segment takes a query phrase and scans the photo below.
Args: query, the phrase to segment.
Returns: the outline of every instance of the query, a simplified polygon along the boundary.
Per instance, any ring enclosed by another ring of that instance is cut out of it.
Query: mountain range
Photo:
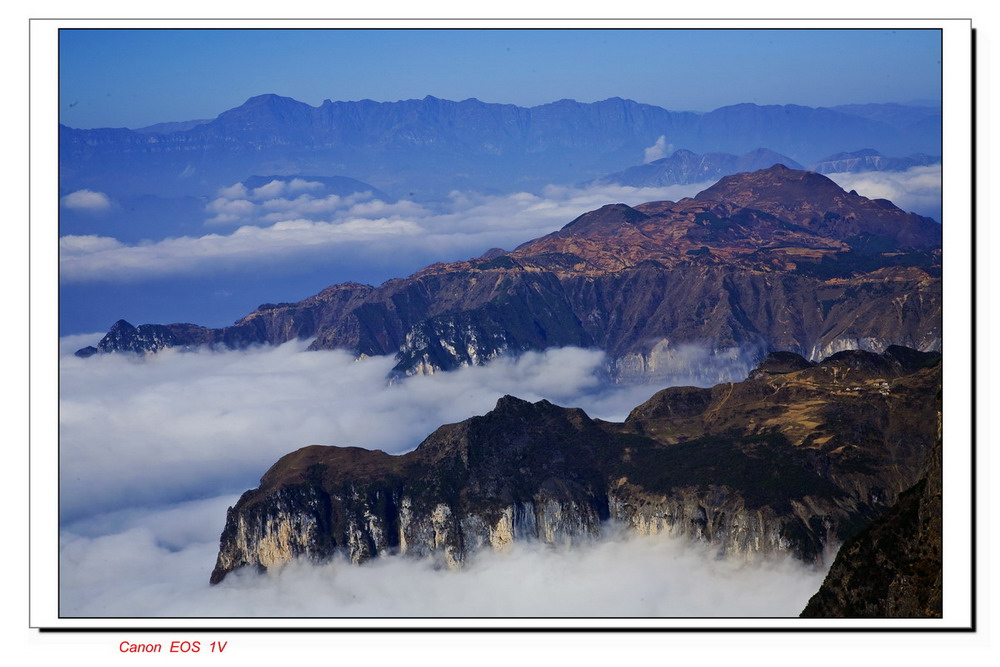
[[[353,283],[336,284],[298,303],[266,303],[228,328],[210,329],[191,324],[144,324],[137,327],[119,320],[97,346],[80,350],[77,355],[211,345],[237,348],[259,343],[278,344],[296,338],[314,338],[312,349],[348,349],[360,356],[396,354],[398,374],[426,373],[483,363],[504,354],[569,345],[603,349],[608,354],[611,373],[619,379],[663,377],[680,345],[706,346],[721,357],[734,350],[749,350],[757,360],[768,350],[790,350],[815,361],[847,348],[880,352],[894,343],[924,350],[939,349],[941,333],[940,224],[901,210],[886,201],[846,192],[824,176],[778,166],[727,177],[690,199],[646,203],[638,206],[608,205],[574,219],[560,230],[506,252],[497,250],[473,260],[431,265],[406,278],[391,280],[378,287]],[[704,382],[720,379],[709,363]]]
[[[745,153],[763,145],[804,165],[859,145],[877,145],[891,154],[936,153],[940,152],[940,113],[935,109],[897,105],[855,105],[836,109],[745,104],[723,107],[707,113],[674,111],[617,97],[588,104],[566,99],[530,108],[469,99],[457,102],[430,97],[396,102],[324,102],[316,107],[278,95],[259,95],[211,120],[167,123],[136,130],[123,128],[81,129],[60,126],[60,193],[87,189],[104,192],[115,198],[146,194],[160,196],[203,196],[255,174],[352,176],[396,196],[419,199],[439,197],[454,189],[500,192],[535,189],[550,183],[578,183],[636,164],[646,149],[660,140],[698,152]]]
[[[790,352],[770,354],[744,381],[709,388],[675,387],[663,390],[633,410],[623,424],[594,420],[581,410],[503,396],[490,413],[438,428],[410,453],[393,456],[377,450],[313,445],[285,455],[229,510],[211,583],[215,584],[240,567],[276,568],[296,557],[322,561],[340,553],[355,563],[395,554],[429,557],[455,569],[480,550],[506,551],[520,540],[569,545],[601,534],[604,523],[622,524],[641,534],[667,533],[708,542],[722,555],[793,554],[806,562],[820,558],[826,549],[866,529],[887,531],[890,537],[921,523],[899,518],[922,488],[940,497],[939,460],[941,355],[892,346],[881,355],[860,351],[840,352],[816,364]],[[927,589],[896,588],[895,606],[935,616],[921,601],[940,593],[940,560],[926,566]],[[880,544],[866,553],[866,578],[893,577],[893,568],[903,568],[892,545]],[[877,615],[885,606],[872,596],[868,610],[832,602],[806,615]],[[940,502],[928,506],[926,538],[940,540]],[[868,586],[857,593],[885,593],[883,588]],[[835,588],[840,576],[834,569],[827,583]]]

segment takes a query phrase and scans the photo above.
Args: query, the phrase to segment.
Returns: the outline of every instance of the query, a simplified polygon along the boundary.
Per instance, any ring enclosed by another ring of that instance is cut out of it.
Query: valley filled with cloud
[[[715,559],[709,546],[667,536],[644,538],[626,535],[608,524],[605,537],[577,551],[524,543],[509,554],[481,554],[461,573],[437,569],[429,562],[394,557],[358,568],[337,560],[327,564],[295,563],[267,575],[244,571],[213,588],[208,583],[227,509],[282,455],[309,444],[352,445],[398,453],[409,451],[438,426],[488,412],[503,394],[583,408],[590,416],[619,421],[662,385],[620,385],[607,381],[603,352],[568,347],[495,360],[489,365],[387,382],[392,357],[357,359],[342,351],[306,351],[307,340],[240,351],[166,351],[144,357],[106,354],[79,360],[71,351],[97,336],[75,336],[62,339],[60,403],[61,457],[61,613],[71,616],[202,615],[602,615],[795,615],[822,580],[823,569],[792,561]],[[669,384],[690,384],[691,361],[704,359],[688,349]],[[728,379],[739,379],[746,367],[734,362]]]

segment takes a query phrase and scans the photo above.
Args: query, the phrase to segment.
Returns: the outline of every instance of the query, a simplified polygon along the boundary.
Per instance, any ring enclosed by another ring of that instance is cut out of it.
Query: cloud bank
[[[605,357],[600,351],[566,348],[499,359],[493,363],[449,373],[410,377],[389,385],[385,380],[396,360],[387,356],[356,361],[347,351],[304,351],[309,341],[294,341],[281,346],[222,352],[204,350],[187,353],[169,350],[143,358],[126,355],[99,355],[86,359],[63,356],[60,373],[60,410],[63,516],[69,520],[131,504],[161,504],[250,488],[272,463],[287,452],[312,444],[353,445],[396,453],[408,451],[439,426],[489,411],[504,393],[535,401],[545,398],[558,404],[584,407],[592,416],[622,420],[632,408],[660,387],[613,385],[603,380]],[[94,340],[75,336],[65,350]]]
[[[359,257],[418,256],[427,264],[449,257],[460,258],[475,257],[491,247],[509,248],[560,228],[579,215],[610,202],[638,203],[661,199],[677,199],[695,194],[704,184],[651,188],[597,186],[589,188],[547,187],[539,194],[487,195],[456,191],[445,201],[431,207],[404,200],[388,203],[363,195],[316,197],[309,193],[309,181],[274,182],[249,192],[241,183],[225,189],[206,207],[207,226],[217,230],[200,236],[186,236],[132,244],[98,235],[69,235],[60,238],[60,270],[63,283],[139,280],[224,270],[246,270],[263,262],[292,264],[309,258],[354,261]]]
[[[96,334],[63,338],[60,377],[61,602],[63,615],[593,615],[796,615],[822,578],[822,573],[793,561],[718,562],[708,547],[681,540],[626,537],[609,528],[608,537],[577,552],[523,544],[509,556],[485,554],[463,573],[441,572],[421,560],[389,559],[359,569],[340,562],[318,565],[302,562],[265,575],[244,572],[228,577],[221,587],[207,586],[227,508],[283,454],[310,444],[354,445],[397,453],[411,449],[438,426],[487,412],[503,394],[582,407],[593,417],[619,421],[662,386],[619,386],[606,380],[604,353],[569,347],[499,359],[486,366],[386,383],[394,359],[380,356],[359,361],[341,351],[305,351],[307,340],[242,351],[163,352],[145,358],[106,354],[78,360],[71,351],[100,337]]]
[[[846,190],[855,190],[866,197],[887,199],[903,210],[915,212],[942,222],[941,164],[915,167],[902,172],[883,172],[833,173],[825,175]]]

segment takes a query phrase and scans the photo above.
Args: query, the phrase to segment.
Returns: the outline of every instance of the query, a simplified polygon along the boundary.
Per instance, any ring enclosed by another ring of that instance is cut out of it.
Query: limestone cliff
[[[309,446],[284,456],[229,510],[212,583],[241,566],[269,568],[299,557],[321,560],[341,552],[355,562],[390,554],[428,555],[453,568],[479,549],[503,550],[519,539],[565,544],[600,534],[605,521],[620,523],[646,534],[666,532],[709,542],[725,554],[789,553],[810,561],[872,521],[920,478],[936,432],[941,355],[893,347],[881,355],[857,351],[839,353],[815,365],[789,354],[771,355],[746,381],[707,388],[677,387],[660,391],[619,424],[590,419],[582,410],[503,397],[488,414],[441,427],[410,453],[399,455],[348,447]]]

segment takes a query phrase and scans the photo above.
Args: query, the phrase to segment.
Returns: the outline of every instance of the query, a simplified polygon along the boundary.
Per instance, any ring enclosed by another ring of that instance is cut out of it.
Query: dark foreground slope
[[[322,560],[341,552],[355,562],[392,553],[432,557],[456,567],[478,549],[504,550],[519,539],[565,544],[600,533],[603,521],[618,522],[645,534],[667,532],[713,543],[721,553],[790,553],[809,561],[867,525],[921,478],[937,431],[940,355],[893,347],[881,355],[859,351],[841,352],[817,364],[787,353],[769,356],[746,381],[707,388],[677,387],[660,391],[619,424],[590,419],[582,410],[503,397],[489,414],[439,428],[411,453],[396,456],[352,447],[309,446],[282,457],[228,512],[212,583],[219,583],[231,570],[246,566],[269,568],[299,557]]]
[[[79,352],[153,351],[166,347],[217,345],[236,348],[258,343],[277,344],[296,338],[315,338],[314,349],[344,348],[360,355],[397,355],[399,373],[418,373],[482,363],[503,354],[571,345],[600,348],[608,353],[615,375],[657,377],[673,349],[688,343],[716,349],[791,350],[815,361],[840,350],[858,348],[880,352],[893,343],[926,350],[940,347],[940,224],[903,211],[884,200],[871,200],[842,190],[826,177],[780,167],[727,177],[690,200],[647,203],[633,208],[623,204],[609,205],[581,216],[558,231],[525,244],[509,253],[428,267],[404,279],[391,280],[379,287],[350,283],[336,285],[298,303],[266,304],[228,328],[209,329],[190,324],[147,324],[137,327],[120,320],[97,346]]]
[[[901,495],[895,504],[867,528],[842,546],[821,588],[811,599],[802,613],[801,617],[888,618],[940,617],[942,613],[942,514],[941,443],[940,437],[930,455],[926,475]]]

